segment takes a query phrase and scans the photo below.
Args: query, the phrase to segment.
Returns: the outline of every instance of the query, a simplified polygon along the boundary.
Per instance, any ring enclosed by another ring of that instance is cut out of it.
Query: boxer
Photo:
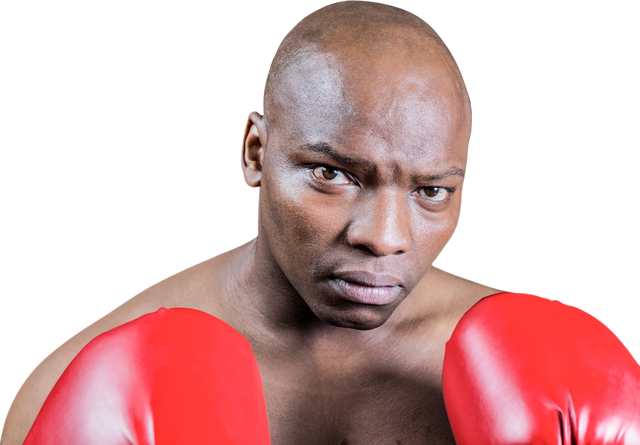
[[[458,61],[430,22],[402,8],[378,2],[332,2],[306,15],[280,40],[267,70],[259,109],[250,110],[243,123],[238,156],[244,186],[257,192],[255,237],[161,280],[96,320],[52,351],[35,366],[14,394],[3,430],[2,445],[26,443],[141,444],[147,443],[398,444],[449,444],[467,440],[467,427],[477,441],[544,440],[530,432],[549,425],[538,404],[541,398],[563,428],[561,436],[633,441],[638,398],[620,399],[618,432],[595,405],[615,390],[636,395],[635,362],[612,365],[609,354],[603,362],[617,370],[595,397],[566,383],[569,369],[581,370],[580,358],[572,365],[554,363],[558,356],[532,346],[529,333],[516,331],[530,308],[499,324],[495,314],[505,312],[483,302],[523,298],[519,293],[463,277],[435,265],[458,231],[462,215],[474,125],[473,100]],[[501,388],[513,395],[515,406],[491,401],[494,390],[486,369],[506,378]],[[549,361],[561,377],[555,382],[536,368],[524,373],[535,360]],[[514,353],[523,341],[534,357]],[[520,407],[528,423],[519,421],[514,407]],[[491,357],[490,367],[477,358]],[[523,425],[524,434],[510,433]]]

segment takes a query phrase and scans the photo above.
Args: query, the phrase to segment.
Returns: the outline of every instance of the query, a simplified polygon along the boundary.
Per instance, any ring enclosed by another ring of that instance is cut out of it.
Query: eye
[[[428,187],[422,187],[417,190],[419,196],[433,202],[444,202],[448,200],[450,196],[451,191],[447,188],[443,187],[437,187],[432,186]]]
[[[352,183],[345,173],[338,169],[326,166],[315,167],[312,171],[313,175],[319,180],[326,183],[339,185],[342,184],[348,184]]]

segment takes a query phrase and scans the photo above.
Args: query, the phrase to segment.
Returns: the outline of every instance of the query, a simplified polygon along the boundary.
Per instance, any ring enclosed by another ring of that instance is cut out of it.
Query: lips
[[[333,276],[344,281],[364,286],[377,287],[393,287],[402,285],[402,281],[394,275],[386,273],[378,273],[366,271],[344,271],[333,273]]]
[[[390,274],[381,274],[364,271],[347,271],[334,274],[334,281],[346,299],[358,303],[376,305],[384,305],[392,302],[397,296],[402,289],[401,284],[401,280]]]

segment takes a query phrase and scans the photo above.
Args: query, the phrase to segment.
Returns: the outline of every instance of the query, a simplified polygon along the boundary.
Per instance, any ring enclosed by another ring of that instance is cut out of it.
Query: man
[[[404,11],[381,5],[362,3],[341,3],[322,9],[303,20],[284,40],[273,63],[266,86],[264,117],[252,112],[247,123],[243,151],[243,169],[248,185],[261,187],[259,234],[254,241],[179,274],[147,290],[70,340],[39,366],[23,386],[8,417],[3,444],[22,443],[40,407],[59,376],[81,349],[99,334],[162,308],[185,307],[202,310],[225,321],[250,341],[261,371],[272,443],[453,443],[441,393],[442,364],[445,344],[462,315],[481,298],[499,291],[439,271],[431,265],[452,235],[458,220],[471,124],[471,112],[467,92],[455,62],[438,36],[422,21]]]

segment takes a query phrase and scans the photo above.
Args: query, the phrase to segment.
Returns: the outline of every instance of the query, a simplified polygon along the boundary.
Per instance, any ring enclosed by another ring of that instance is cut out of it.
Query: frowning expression
[[[289,69],[280,81],[278,103],[265,117],[266,141],[261,165],[260,234],[264,238],[279,269],[316,316],[327,323],[339,326],[368,329],[381,325],[424,276],[453,233],[458,221],[470,128],[470,111],[450,66],[432,54],[429,59],[416,60],[410,52],[378,55],[325,51],[316,53]]]

